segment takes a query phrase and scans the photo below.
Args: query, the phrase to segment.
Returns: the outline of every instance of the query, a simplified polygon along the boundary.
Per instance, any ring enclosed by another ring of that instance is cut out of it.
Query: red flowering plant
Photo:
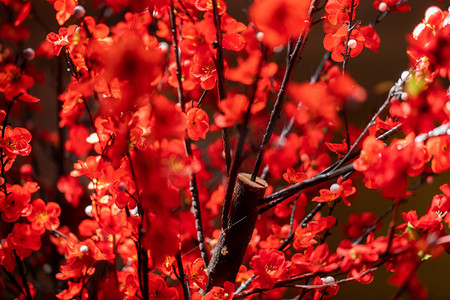
[[[410,60],[399,77],[387,90],[385,81],[376,88],[388,92],[385,100],[362,127],[350,125],[352,106],[365,106],[372,95],[350,75],[351,63],[370,51],[378,52],[384,36],[377,33],[386,18],[410,11],[416,5],[405,0],[255,0],[245,4],[219,0],[91,1],[70,0],[10,1],[0,1],[7,14],[0,27],[0,299],[6,299],[233,299],[328,299],[345,295],[344,283],[370,284],[379,273],[387,271],[395,300],[408,292],[413,299],[425,299],[432,293],[421,283],[420,266],[442,256],[450,250],[450,185],[442,183],[438,192],[433,177],[443,178],[450,168],[450,15],[441,2],[430,3],[421,22],[406,35],[408,46],[405,56]],[[302,82],[294,77],[298,64],[313,40],[311,34],[321,36],[319,48],[324,54],[310,79]],[[372,200],[361,196],[367,188],[380,191],[374,198],[385,198],[391,202],[384,212],[359,209],[362,200],[367,208]],[[437,193],[421,200],[431,203],[422,212],[412,195],[425,184],[435,187]],[[54,107],[53,125],[39,117]],[[368,22],[360,12],[362,7],[371,10],[375,20]],[[246,11],[249,21],[236,17]],[[242,4],[240,14],[232,9]]]

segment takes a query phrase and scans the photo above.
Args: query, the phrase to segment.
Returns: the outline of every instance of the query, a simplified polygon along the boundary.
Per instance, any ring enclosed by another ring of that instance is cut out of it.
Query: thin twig
[[[18,266],[19,273],[21,277],[23,286],[24,286],[25,292],[25,298],[28,300],[32,300],[32,298],[28,283],[25,272],[23,267],[22,260],[17,254],[14,250],[14,255],[16,260],[17,268]]]
[[[5,274],[6,274],[9,279],[21,294],[23,294],[24,297],[27,298],[27,296],[25,292],[18,282],[11,273],[7,271],[5,267],[2,265],[0,265],[0,267]]]
[[[357,239],[353,242],[354,245],[359,244],[361,244],[367,237],[370,233],[376,230],[377,226],[377,224],[381,222],[381,220],[385,218],[394,208],[394,205],[392,205],[375,220],[370,227],[368,227],[364,233]]]
[[[213,16],[214,22],[216,29],[217,52],[215,61],[217,70],[218,78],[218,86],[219,96],[220,100],[227,98],[227,94],[226,90],[224,74],[224,63],[222,41],[221,24],[221,20],[220,16],[218,12],[217,0],[212,0],[213,12]],[[231,148],[229,132],[229,128],[223,128],[222,133],[223,142],[224,146],[226,167],[228,174],[230,169],[232,160],[231,157]]]
[[[276,123],[279,118],[281,111],[283,107],[288,85],[292,77],[299,58],[302,53],[310,32],[310,27],[305,28],[298,38],[295,46],[291,53],[289,61],[287,65],[285,73],[278,93],[277,98],[271,113],[270,119],[265,132],[256,160],[254,168],[252,172],[251,180],[255,181],[261,166],[263,154],[266,146],[269,142],[273,132],[275,128]],[[314,15],[314,11],[316,7],[318,2],[317,0],[313,0],[310,7],[309,12],[310,21]]]
[[[201,211],[201,207],[199,199],[199,191],[197,183],[196,174],[191,172],[190,177],[190,189],[192,201],[192,206],[195,219],[195,224],[197,232],[197,238],[202,257],[206,265],[208,264],[208,257],[204,239],[202,220]],[[173,46],[176,65],[176,74],[178,82],[177,93],[178,91],[178,101],[182,112],[185,112],[185,103],[183,87],[181,60],[178,49],[178,41],[176,28],[175,9],[172,0],[171,4],[171,8],[169,12],[171,30],[173,37]],[[192,158],[193,156],[191,142],[187,136],[184,140],[185,150],[187,155]],[[206,91],[202,94],[206,95]]]
[[[187,277],[184,272],[183,263],[182,265],[181,251],[178,251],[177,255],[176,253],[176,258],[178,269],[178,276],[177,276],[182,286],[184,297],[185,300],[189,300],[191,299],[189,290],[189,286]]]

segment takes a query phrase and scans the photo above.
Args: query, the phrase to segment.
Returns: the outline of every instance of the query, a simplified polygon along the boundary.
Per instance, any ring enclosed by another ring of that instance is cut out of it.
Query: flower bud
[[[35,52],[34,49],[30,48],[27,48],[23,50],[23,54],[25,59],[28,61],[29,61],[33,60],[35,56]]]
[[[330,284],[335,282],[335,281],[334,277],[330,276],[328,276],[324,278],[321,278],[325,284]]]
[[[93,206],[90,205],[86,206],[85,211],[86,215],[90,217],[92,217],[92,207]]]
[[[264,33],[262,32],[258,32],[256,35],[256,40],[260,42],[262,42],[264,37]]]
[[[79,5],[80,6],[76,6],[74,10],[74,16],[77,18],[83,18],[86,12],[85,8],[84,7]]]
[[[349,48],[353,49],[356,48],[357,44],[356,40],[352,39],[350,40],[349,40],[347,44]]]
[[[379,5],[378,10],[381,12],[385,12],[387,9],[387,4],[385,2],[381,2]]]
[[[336,193],[340,192],[341,188],[339,184],[335,183],[330,186],[330,190],[332,193]]]
[[[128,185],[127,187],[126,183],[122,182],[120,182],[118,187],[120,191],[127,191],[128,189]]]

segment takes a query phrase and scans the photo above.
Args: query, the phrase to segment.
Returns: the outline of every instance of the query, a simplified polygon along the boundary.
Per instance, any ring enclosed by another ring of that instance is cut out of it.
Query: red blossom
[[[374,0],[373,3],[373,7],[377,10],[383,11],[402,12],[407,12],[411,10],[411,6],[406,3],[401,3],[400,1],[396,0]]]
[[[66,28],[67,27],[61,27],[58,32],[58,34],[52,32],[47,35],[46,40],[52,44],[53,46],[53,53],[56,57],[57,56],[59,55],[63,47],[70,45],[70,39],[71,41],[73,35],[79,26],[75,25],[71,25]]]
[[[31,146],[29,143],[31,140],[31,133],[27,129],[18,127],[14,129],[8,126],[5,130],[3,135],[0,139],[0,146],[4,150],[6,155],[10,158],[14,159],[18,155],[22,156],[26,156],[30,154],[31,150]]]
[[[350,206],[350,202],[346,198],[356,192],[356,188],[352,185],[352,181],[349,179],[342,182],[340,181],[342,180],[341,176],[335,184],[331,185],[330,189],[320,189],[320,197],[316,197],[312,199],[312,201],[321,202],[328,202],[333,201],[338,198],[341,197],[344,203],[348,206]]]
[[[193,79],[200,84],[202,88],[206,90],[210,90],[214,88],[216,84],[218,77],[215,63],[211,57],[198,54],[194,56],[194,63],[190,70],[190,74]]]
[[[304,254],[298,253],[294,254],[292,258],[293,267],[295,268],[296,272],[302,273],[305,272],[311,272],[315,273],[322,272],[329,272],[334,270],[338,268],[339,264],[339,256],[336,254],[330,254],[327,244],[321,244],[315,248],[311,247],[306,250]]]
[[[7,100],[12,101],[17,99],[26,102],[32,103],[39,102],[39,99],[32,96],[27,93],[27,89],[33,86],[34,82],[33,78],[25,73],[19,68],[11,64],[9,64],[2,68],[2,72],[0,72],[0,92],[4,93]]]
[[[82,157],[86,155],[90,151],[93,146],[86,142],[86,140],[90,135],[88,130],[84,126],[80,125],[76,125],[71,127],[69,131],[69,138],[65,144],[65,148],[67,151],[75,153],[77,156]]]
[[[198,10],[203,11],[212,11],[213,9],[213,1],[211,0],[195,0],[195,6]],[[220,15],[224,14],[227,8],[227,7],[226,3],[222,0],[218,0],[217,3],[218,14]]]
[[[207,133],[209,129],[209,118],[206,112],[199,108],[190,108],[187,113],[187,133],[190,139],[197,141],[200,138],[205,139]]]
[[[306,174],[302,172],[297,172],[293,169],[292,168],[288,168],[286,172],[286,173],[283,174],[283,179],[289,183],[291,184],[295,184],[303,181],[308,178]]]
[[[308,223],[306,227],[299,226],[295,231],[294,240],[293,246],[296,250],[301,251],[306,249],[317,243],[316,235],[322,232],[327,229],[329,229],[335,225],[336,219],[331,216],[327,216],[329,217],[321,218],[316,221],[312,221]]]
[[[351,17],[353,21],[356,14],[356,8],[359,4],[359,0],[331,0],[326,3],[325,8],[327,14],[327,18],[330,23],[334,25],[338,25],[349,22],[349,15],[352,10],[351,6],[353,3],[353,14]]]
[[[56,0],[53,5],[54,5],[55,10],[57,11],[56,18],[60,26],[62,26],[70,17],[74,12],[75,7],[77,6],[78,2],[77,0]]]
[[[305,29],[309,29],[309,20],[308,11],[310,7],[310,1],[280,0],[282,1],[260,0],[258,1],[254,1],[250,9],[250,16],[257,26],[264,34],[263,42],[269,46],[273,47],[286,44],[289,38],[297,38]]]
[[[255,278],[253,283],[255,287],[263,288],[268,289],[272,288],[277,281],[285,279],[288,277],[288,270],[290,266],[290,262],[286,262],[285,256],[283,252],[272,249],[265,249],[260,251],[258,255],[253,256],[249,264],[254,271]]]
[[[234,294],[235,288],[233,283],[226,281],[223,288],[221,287],[214,287],[201,299],[204,300],[232,300],[234,296]]]
[[[57,183],[57,187],[60,192],[63,193],[65,198],[72,206],[77,207],[79,204],[80,199],[84,193],[84,190],[80,183],[78,179],[69,175],[67,176],[61,176]]]
[[[42,199],[37,199],[32,201],[32,210],[31,214],[27,216],[28,221],[32,224],[32,229],[42,234],[46,230],[56,230],[59,226],[60,223],[59,218],[61,212],[61,208],[58,204],[54,202],[50,202],[46,204]]]
[[[41,245],[41,240],[39,232],[34,230],[30,224],[24,224],[16,223],[13,228],[12,233],[10,240],[14,246],[36,251],[40,249]]]
[[[432,170],[436,173],[440,173],[449,169],[450,169],[450,136],[446,136],[436,137],[430,138],[426,144],[429,155],[432,156],[431,165]]]
[[[36,192],[39,188],[37,184],[38,183],[28,182],[23,185],[24,186],[6,184],[6,189],[7,193],[6,197],[3,190],[0,194],[0,206],[1,216],[4,221],[8,222],[12,222],[17,221],[19,217],[24,216],[22,217],[28,216],[31,212],[32,207],[30,203],[32,193]]]
[[[350,37],[351,38],[347,40],[348,27],[342,24],[335,33],[329,33],[325,36],[323,44],[326,50],[332,52],[331,57],[336,62],[340,62],[344,61],[345,52],[346,48],[350,57],[355,57],[360,54],[364,46],[365,39],[363,35],[358,27],[352,30]],[[355,46],[353,47],[347,46],[351,41],[355,41]]]
[[[194,262],[186,264],[185,267],[185,271],[189,279],[189,283],[194,283],[199,287],[204,290],[206,289],[206,284],[208,280],[208,276],[205,270],[205,264],[203,259],[199,258],[194,261]]]

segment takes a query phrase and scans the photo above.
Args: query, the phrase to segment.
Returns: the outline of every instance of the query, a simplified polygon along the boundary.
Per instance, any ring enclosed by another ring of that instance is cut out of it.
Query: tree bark
[[[257,203],[264,195],[265,191],[268,186],[264,180],[258,177],[255,182],[251,181],[251,174],[244,173],[240,173],[237,178],[237,182],[234,191],[232,204],[230,209],[227,228],[223,228],[217,244],[213,252],[212,258],[208,267],[209,275],[209,279],[207,287],[207,292],[214,286],[218,286],[223,287],[224,282],[227,281],[234,283],[236,276],[238,272],[254,230],[256,221],[258,216]]]

